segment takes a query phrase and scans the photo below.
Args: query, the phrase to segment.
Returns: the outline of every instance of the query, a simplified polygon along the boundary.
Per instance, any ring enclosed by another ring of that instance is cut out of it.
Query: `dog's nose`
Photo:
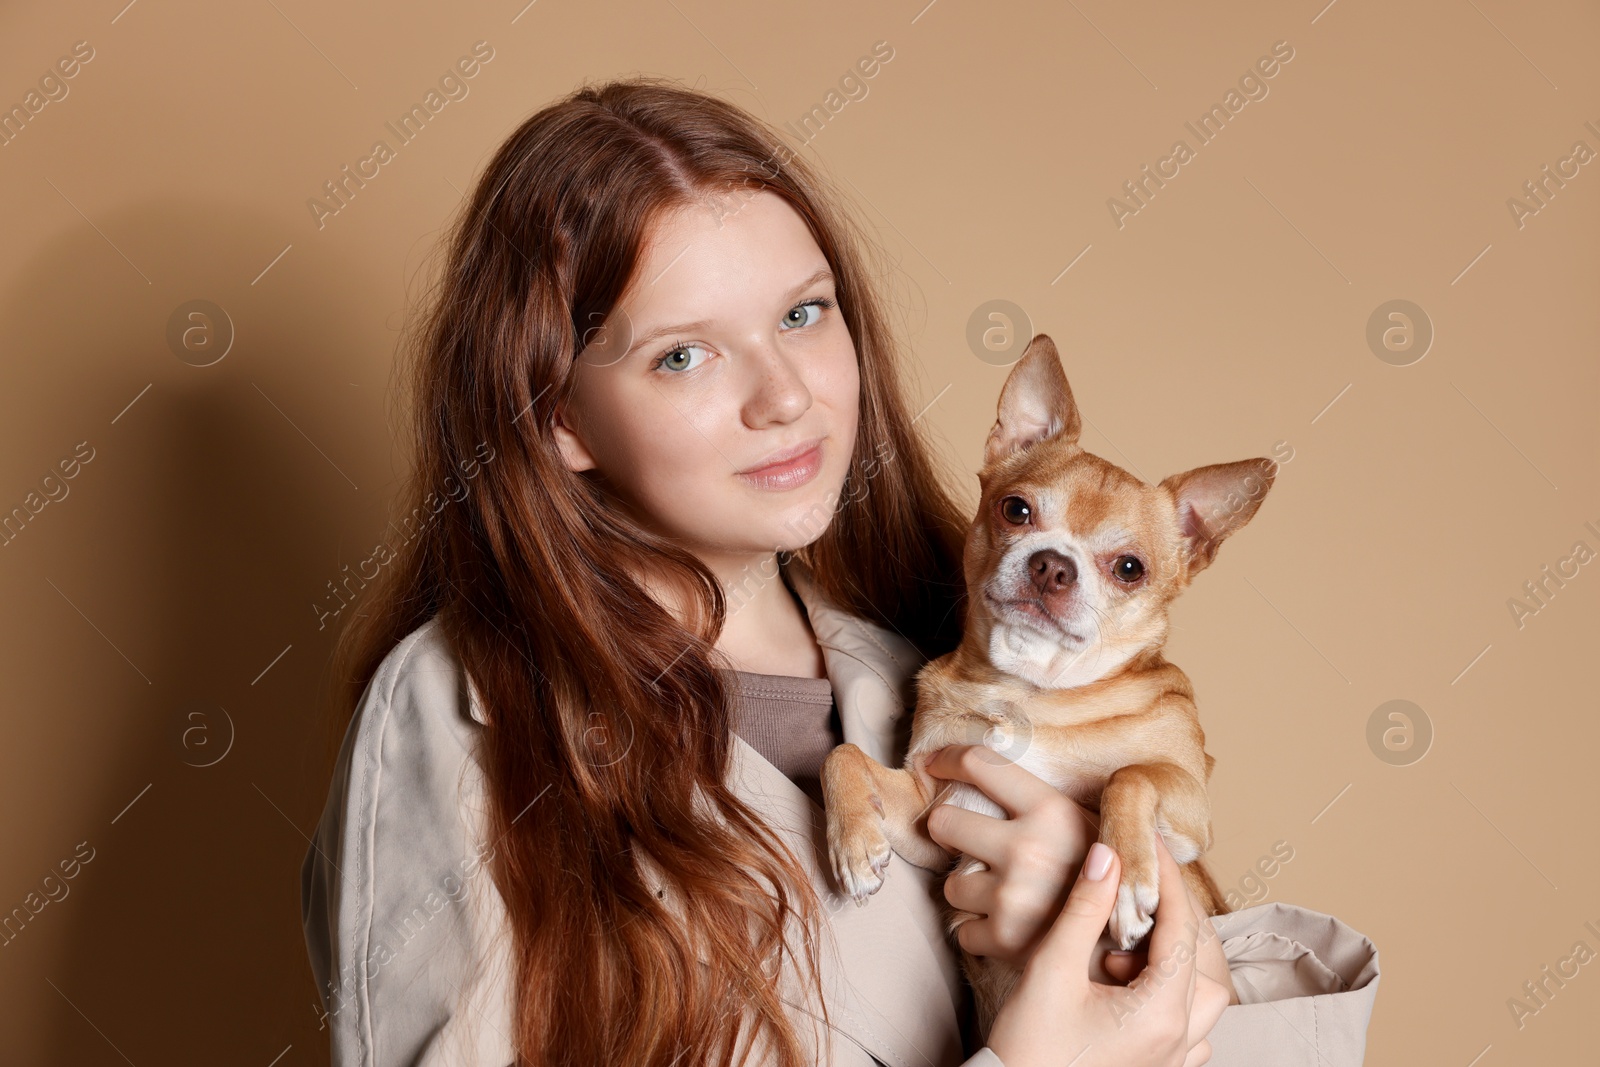
[[[1076,581],[1078,576],[1076,564],[1070,557],[1051,549],[1044,549],[1034,553],[1029,559],[1029,571],[1032,583],[1042,597],[1068,590]]]

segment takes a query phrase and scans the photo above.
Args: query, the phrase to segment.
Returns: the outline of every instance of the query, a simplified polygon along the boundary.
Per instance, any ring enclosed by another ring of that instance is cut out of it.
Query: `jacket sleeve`
[[[1378,953],[1371,940],[1334,917],[1285,903],[1267,903],[1213,918],[1241,1004],[1228,1006],[1209,1036],[1212,1067],[1244,1067],[1268,1063],[1276,1067],[1344,1067],[1362,1064],[1368,1027],[1379,980]]]
[[[1213,922],[1224,949],[1241,1003],[1227,1007],[1208,1037],[1212,1050],[1210,1067],[1355,1067],[1363,1062],[1366,1033],[1378,985],[1378,953],[1370,940],[1334,917],[1285,903],[1270,903],[1215,917]],[[985,1046],[963,1063],[962,1067],[1005,1067],[998,1056]]]
[[[504,907],[485,864],[494,853],[482,840],[483,784],[475,746],[481,728],[469,717],[464,679],[431,622],[404,639],[375,672],[342,743],[324,810],[300,870],[304,935],[330,1038],[332,1067],[443,1067],[447,1064],[501,1065],[512,1063]]]

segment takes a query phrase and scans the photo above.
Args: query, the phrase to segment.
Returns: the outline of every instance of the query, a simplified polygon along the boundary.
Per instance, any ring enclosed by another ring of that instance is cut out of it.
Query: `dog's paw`
[[[1121,872],[1117,898],[1109,923],[1110,933],[1120,949],[1130,949],[1150,931],[1158,901],[1158,863],[1155,843],[1156,829],[1140,821],[1133,823],[1118,820],[1103,810],[1101,832],[1103,841],[1116,851],[1121,860]]]
[[[836,881],[842,891],[853,899],[858,906],[864,905],[868,897],[879,890],[884,883],[883,872],[890,860],[892,849],[882,827],[881,819],[863,818],[830,822],[828,833],[830,858]]]
[[[1132,949],[1151,929],[1154,921],[1153,916],[1158,903],[1158,890],[1154,881],[1145,882],[1133,881],[1125,877],[1118,888],[1117,899],[1109,921],[1109,932],[1118,947],[1125,950]]]

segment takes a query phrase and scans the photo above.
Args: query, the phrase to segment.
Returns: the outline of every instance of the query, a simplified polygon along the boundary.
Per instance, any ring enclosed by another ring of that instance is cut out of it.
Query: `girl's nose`
[[[770,343],[760,342],[746,347],[742,353],[749,395],[745,405],[745,422],[754,429],[768,424],[792,422],[806,412],[812,404],[813,398],[795,361]]]

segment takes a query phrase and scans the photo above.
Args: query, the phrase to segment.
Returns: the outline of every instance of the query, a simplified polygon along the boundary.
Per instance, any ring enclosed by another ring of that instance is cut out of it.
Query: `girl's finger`
[[[1000,904],[998,894],[1002,879],[993,871],[975,871],[946,879],[944,896],[952,907],[981,916],[962,923],[957,929],[957,939],[962,948],[974,955],[1015,959],[1019,952],[1026,952],[1029,944],[1036,944],[1061,904],[1054,902],[1035,915],[1019,916],[1014,910],[1004,916],[996,914]],[[1030,943],[1019,943],[1018,922],[1028,922],[1035,932]]]
[[[1131,986],[1146,991],[1150,1004],[1160,1003],[1168,1010],[1184,1010],[1186,1018],[1192,1005],[1196,972],[1196,944],[1198,929],[1183,888],[1181,871],[1157,831],[1155,838],[1159,875],[1159,899],[1148,948],[1149,963]]]
[[[1230,1001],[1230,993],[1221,985],[1202,974],[1197,974],[1195,993],[1190,1019],[1188,1038],[1191,1049],[1203,1042],[1216,1024]]]
[[[1100,936],[1105,929],[1116,899],[1120,875],[1120,861],[1115,852],[1102,842],[1096,842],[1091,848],[1064,905],[1029,959],[1028,968],[1045,967],[1062,974],[1069,983],[1087,985],[1089,963]]]
[[[994,909],[995,894],[1000,883],[1000,876],[991,870],[953,874],[946,878],[943,889],[945,899],[952,907],[984,916],[990,915]]]
[[[1062,796],[1056,788],[1000,753],[983,745],[950,745],[936,752],[924,767],[928,773],[939,778],[963,781],[975,786],[1013,817],[1029,811],[1042,801],[1053,800]]]
[[[1011,829],[1008,820],[975,812],[951,803],[938,804],[930,813],[926,823],[929,835],[939,845],[949,851],[974,857],[993,867],[1002,858]]]
[[[1237,995],[1232,980],[1228,962],[1213,921],[1186,881],[1181,882],[1196,931],[1197,973],[1200,979],[1209,979],[1219,985],[1225,992],[1228,1004],[1237,1002]]]
[[[964,950],[976,956],[991,957],[1003,955],[1003,951],[995,935],[992,921],[985,918],[962,923],[956,930],[956,940]]]
[[[1189,971],[1187,993],[1187,1003],[1192,1018],[1198,986],[1201,979],[1200,962],[1200,940],[1201,930],[1194,900],[1188,889],[1180,868],[1158,830],[1156,841],[1159,854],[1163,858],[1162,877],[1175,877],[1174,881],[1165,884],[1175,884],[1178,888],[1177,896],[1182,905],[1181,913],[1186,917],[1184,926],[1185,944],[1189,949],[1191,957]]]
[[[1112,978],[1125,985],[1132,982],[1147,964],[1147,954],[1142,948],[1125,952],[1118,950],[1108,952],[1103,963],[1105,970]]]

